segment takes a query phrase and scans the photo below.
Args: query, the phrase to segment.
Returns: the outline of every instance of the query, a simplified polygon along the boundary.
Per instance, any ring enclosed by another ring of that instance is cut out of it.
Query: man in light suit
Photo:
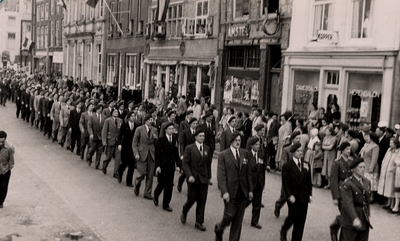
[[[115,159],[114,172],[113,177],[117,178],[118,174],[118,170],[120,163],[120,154],[117,148],[118,134],[122,124],[123,120],[118,117],[118,109],[112,109],[111,113],[112,117],[107,118],[103,126],[102,133],[102,143],[105,148],[106,146],[106,157],[103,162],[102,169],[103,173],[106,174],[108,165],[110,162],[113,155]]]
[[[245,208],[253,199],[253,186],[251,170],[249,166],[248,155],[247,151],[243,149],[240,149],[241,139],[239,132],[235,131],[231,136],[230,142],[230,147],[224,151],[221,152],[218,158],[218,166],[217,173],[218,185],[221,191],[221,195],[224,201],[224,213],[222,221],[215,226],[216,241],[222,241],[224,229],[231,224],[230,233],[230,240],[240,240],[241,231]]]
[[[87,145],[87,152],[89,152],[90,147],[88,127],[88,121],[91,115],[92,116],[94,114],[93,111],[94,105],[93,103],[89,103],[87,107],[87,109],[84,113],[83,112],[79,121],[79,126],[81,133],[81,138],[80,145],[81,143],[80,152],[80,157],[83,161],[84,157],[85,151]]]
[[[135,188],[134,192],[136,196],[138,196],[142,180],[146,177],[146,184],[144,192],[144,198],[146,199],[153,200],[152,191],[153,178],[155,170],[155,144],[158,137],[156,128],[152,126],[153,120],[152,115],[148,114],[143,120],[145,124],[137,128],[134,135],[133,140],[132,146],[135,158],[137,162],[137,168],[139,175],[135,181]]]
[[[96,156],[95,165],[96,169],[99,169],[100,162],[102,150],[103,149],[102,140],[102,131],[106,117],[107,116],[101,115],[103,107],[100,103],[93,109],[96,113],[89,117],[88,122],[88,130],[90,141],[90,149],[88,154],[86,158],[87,161],[89,166],[92,164],[92,158],[95,152],[96,152]]]
[[[66,104],[61,106],[60,117],[60,126],[58,134],[58,138],[59,144],[63,147],[66,140],[66,137],[68,129],[68,124],[69,120],[70,112],[75,107],[71,106],[72,100],[73,99],[69,98],[67,99],[66,100]]]
[[[231,116],[228,120],[226,129],[223,131],[222,131],[220,139],[220,152],[221,152],[229,148],[230,146],[230,140],[232,135],[235,131],[237,121],[235,117],[236,116]]]
[[[186,97],[183,95],[182,95],[178,104],[177,109],[177,114],[178,124],[180,124],[180,121],[183,120],[185,114],[187,110]]]
[[[58,98],[53,104],[51,108],[50,114],[50,118],[52,121],[53,122],[52,127],[52,140],[54,143],[56,139],[57,141],[57,135],[60,125],[60,119],[61,103],[63,102],[64,98],[64,97],[60,95]]]
[[[190,128],[189,120],[190,121],[192,119],[193,115],[193,110],[188,110],[186,113],[186,118],[185,120],[180,122],[179,127],[179,129],[178,133],[182,133],[185,130]],[[181,154],[183,155],[183,151]]]
[[[113,110],[115,106],[115,104],[114,100],[110,99],[112,100],[110,100],[107,102],[108,106],[106,109],[105,107],[102,113],[102,114],[106,116],[106,118],[112,117],[112,113],[111,113]]]
[[[287,241],[287,232],[293,224],[292,240],[301,241],[303,235],[308,209],[308,203],[312,201],[312,188],[310,167],[309,163],[305,163],[303,160],[303,150],[300,143],[292,144],[290,151],[293,155],[293,158],[283,165],[282,170],[282,187],[284,191],[284,194],[287,199],[288,209],[288,216],[285,220],[280,232],[280,237],[281,241]]]
[[[175,129],[173,123],[171,122],[165,126],[165,131],[166,135],[159,138],[157,141],[155,149],[156,158],[155,159],[156,173],[158,177],[158,183],[156,188],[154,192],[154,204],[158,207],[158,198],[162,191],[164,192],[163,201],[163,209],[169,212],[172,212],[172,208],[169,206],[172,196],[174,176],[176,166],[180,166],[181,161],[179,156],[178,145],[178,140],[177,135],[174,134]]]
[[[208,191],[208,182],[211,176],[211,161],[212,157],[210,149],[208,146],[204,145],[205,134],[205,130],[198,128],[195,133],[195,142],[185,148],[182,167],[187,177],[188,189],[187,202],[184,204],[181,217],[181,221],[184,225],[186,222],[188,212],[194,203],[197,202],[195,228],[205,232],[206,228],[203,224],[204,222],[204,214]]]

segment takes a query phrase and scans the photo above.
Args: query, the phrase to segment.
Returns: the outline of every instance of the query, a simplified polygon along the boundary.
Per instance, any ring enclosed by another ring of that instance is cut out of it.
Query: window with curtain
[[[50,26],[51,33],[50,34],[50,46],[54,46],[54,38],[55,36],[54,23],[55,22],[51,21]]]
[[[317,34],[319,30],[332,30],[332,1],[319,0],[315,0],[314,7],[314,15],[313,28],[313,32],[312,37],[317,37]]]
[[[371,8],[373,0],[352,0],[352,10],[351,33],[351,38],[370,38],[372,35],[371,31],[372,29],[372,17],[371,12],[372,8]]]

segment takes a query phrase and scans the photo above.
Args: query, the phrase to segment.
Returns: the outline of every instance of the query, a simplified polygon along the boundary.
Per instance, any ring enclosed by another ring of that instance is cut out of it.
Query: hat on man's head
[[[202,128],[197,128],[194,134],[196,136],[201,133],[204,133],[205,135],[205,130]]]
[[[197,118],[194,117],[190,119],[188,123],[189,123],[189,126],[191,124],[195,121],[197,121]]]
[[[393,129],[388,127],[387,129],[386,127],[386,131],[390,134],[395,135],[396,133]]]
[[[299,143],[295,143],[297,144],[293,144],[290,149],[290,152],[293,153],[296,151],[297,151],[297,149],[301,148],[301,144]]]
[[[204,118],[206,118],[213,115],[213,112],[211,111],[206,111],[205,116],[204,114]]]
[[[153,117],[151,114],[147,114],[144,118],[143,121],[144,123],[150,119],[150,118],[154,118]]]
[[[358,163],[364,162],[364,159],[359,157],[355,157],[354,160],[351,161],[349,166],[350,168],[351,169],[352,169],[358,166],[360,164]]]
[[[171,111],[173,110],[169,111],[167,114],[167,117],[169,117],[173,114],[176,114],[175,111]]]
[[[296,131],[292,133],[290,137],[290,140],[292,140],[298,136],[299,134],[300,136],[300,132],[298,131]]]
[[[174,126],[174,123],[173,122],[169,122],[164,126],[164,130],[165,130],[170,126]]]
[[[256,137],[253,137],[249,139],[248,142],[250,146],[251,146],[257,143],[257,141],[258,143],[260,139]]]
[[[155,110],[157,109],[154,108],[150,109],[148,113],[151,114],[155,113],[157,111]]]
[[[234,131],[231,136],[230,141],[231,144],[239,135],[240,137],[240,133],[238,131]]]
[[[109,100],[108,98],[107,104],[110,104],[114,102],[114,101],[111,97]]]
[[[255,128],[255,131],[259,131],[264,128],[264,125],[262,124],[257,124],[259,125],[255,126],[254,130]]]
[[[228,123],[232,123],[230,122],[235,119],[237,118],[235,116],[231,116],[228,121]]]
[[[124,105],[124,100],[120,100],[121,101],[118,101],[117,105],[118,109],[121,105]]]
[[[348,147],[352,145],[348,142],[346,141],[345,141],[343,142],[342,142],[338,148],[341,152],[342,151]]]
[[[134,103],[134,100],[130,100],[127,102],[127,106],[128,105],[132,103]]]

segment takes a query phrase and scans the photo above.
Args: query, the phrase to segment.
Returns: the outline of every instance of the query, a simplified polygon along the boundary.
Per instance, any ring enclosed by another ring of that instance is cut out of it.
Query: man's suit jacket
[[[153,128],[154,126],[157,130],[158,135],[160,133],[161,125],[162,124],[159,118],[156,118],[153,123]]]
[[[340,187],[343,182],[352,175],[352,173],[349,166],[349,161],[345,161],[342,156],[340,158],[334,161],[332,166],[330,180],[330,187],[333,200],[334,199],[340,199]]]
[[[33,106],[36,112],[37,111],[41,111],[41,108],[38,107],[40,107],[39,103],[42,97],[42,96],[38,94],[38,95],[35,96],[33,102]]]
[[[29,107],[30,107],[32,111],[36,111],[34,104],[35,96],[34,95],[30,95],[29,103]]]
[[[181,121],[179,125],[179,131],[177,132],[181,133],[185,130],[189,129],[190,127],[190,126],[187,119],[186,119],[182,121]]]
[[[111,111],[109,107],[103,109],[102,114],[106,116],[106,118],[108,118],[112,116],[112,115]]]
[[[221,191],[221,196],[228,192],[231,199],[236,198],[239,187],[239,184],[247,199],[249,199],[248,193],[253,191],[253,185],[251,169],[249,166],[248,154],[246,150],[240,148],[238,151],[240,157],[238,163],[230,147],[220,153],[218,157],[218,165],[217,174],[218,186]]]
[[[270,125],[270,127],[267,131],[267,139],[268,143],[272,141],[272,138],[278,136],[280,125],[278,121],[276,120],[274,120]]]
[[[89,136],[92,135],[93,135],[93,140],[100,141],[102,141],[102,131],[106,118],[106,116],[100,114],[101,116],[101,122],[96,113],[93,114],[93,115],[89,117],[88,122],[88,130]]]
[[[284,192],[287,199],[292,195],[295,196],[296,202],[304,203],[308,203],[310,200],[310,196],[312,196],[312,187],[311,180],[310,165],[301,160],[302,164],[301,171],[292,158],[288,162],[283,165],[282,170],[282,187]]]
[[[200,151],[196,145],[196,143],[193,143],[185,148],[183,157],[182,168],[187,177],[193,176],[195,179],[194,184],[204,184],[208,183],[208,182],[211,177],[211,165],[212,157],[209,146],[203,144],[203,155],[201,155]]]
[[[49,118],[50,118],[50,115],[51,111],[54,101],[53,99],[49,99],[48,101],[47,108],[47,112],[46,112]]]
[[[252,120],[249,119],[251,118],[247,118],[243,123],[242,125],[238,130],[243,132],[244,135],[242,137],[241,148],[246,148],[247,142],[247,141],[252,135]]]
[[[192,136],[191,130],[190,128],[180,133],[179,134],[179,141],[180,151],[180,155],[183,155],[184,153],[185,148],[189,145],[194,143],[195,142],[195,138],[194,133]]]
[[[122,119],[118,118],[119,117],[113,118],[115,117],[110,117],[106,119],[102,130],[102,139],[103,145],[109,146],[113,146],[117,144],[119,131],[123,122]]]
[[[82,113],[79,121],[79,127],[81,131],[81,135],[84,137],[89,137],[88,126],[88,121],[90,116],[88,111],[84,111],[86,112]]]
[[[133,151],[135,156],[138,155],[140,156],[139,161],[144,162],[146,161],[149,154],[149,152],[154,161],[155,159],[155,147],[156,141],[158,137],[156,128],[152,126],[149,127],[150,131],[150,138],[147,132],[146,125],[142,125],[137,128],[135,132],[132,145]]]
[[[222,131],[220,139],[220,152],[225,150],[230,147],[230,139],[232,135],[232,133],[231,129],[228,124],[227,127],[224,131]]]
[[[155,167],[161,167],[161,175],[167,179],[173,183],[173,175],[175,171],[176,166],[181,166],[180,159],[178,151],[178,139],[176,135],[172,135],[172,140],[171,144],[166,136],[160,137],[157,141],[155,149],[156,150],[155,155]]]
[[[121,125],[121,126],[118,137],[118,145],[121,145],[122,147],[122,152],[124,152],[127,150],[131,152],[133,156],[132,144],[134,135],[135,132],[138,127],[134,122],[133,124],[133,128],[131,131],[129,124],[129,122],[126,122]]]
[[[263,188],[265,184],[265,173],[267,165],[267,163],[264,159],[263,153],[260,151],[257,152],[257,158],[258,160],[255,159],[251,150],[249,151],[248,152],[248,158],[250,165],[252,174],[253,188],[255,188],[257,183],[260,183],[261,187]]]
[[[164,116],[160,118],[161,124],[166,123],[170,122],[169,121],[168,117],[166,116]]]
[[[73,106],[69,106],[65,105],[61,107],[60,116],[60,126],[63,127],[68,127],[68,123],[71,110],[75,109],[74,108]]]
[[[340,188],[340,192],[341,200],[340,198],[341,206],[340,225],[345,228],[358,230],[366,230],[372,228],[369,217],[370,217],[370,196],[371,192],[370,190],[371,184],[369,180],[363,177],[363,185],[358,181],[354,175],[344,181]],[[353,221],[357,218],[361,219],[362,227],[358,229],[353,226]]]
[[[76,138],[77,138],[81,135],[78,134],[80,133],[79,122],[82,114],[81,110],[78,114],[77,109],[72,109],[74,110],[71,110],[68,123],[68,127],[72,129],[72,131],[71,135]]]
[[[214,123],[211,123],[211,131],[207,126],[206,120],[203,124],[199,125],[198,129],[199,128],[205,130],[205,137],[204,144],[205,144],[210,147],[210,148],[213,154],[215,150],[215,142],[216,128]]]
[[[44,97],[41,111],[43,116],[44,117],[48,117],[49,112],[49,108],[50,100],[46,98],[45,99]]]
[[[60,120],[61,103],[57,101],[55,102],[54,102],[51,108],[50,115],[51,120],[55,122],[59,122]]]
[[[139,126],[143,124],[144,124],[143,121],[143,116],[138,113],[138,114],[135,115],[135,120],[134,120],[137,125]]]

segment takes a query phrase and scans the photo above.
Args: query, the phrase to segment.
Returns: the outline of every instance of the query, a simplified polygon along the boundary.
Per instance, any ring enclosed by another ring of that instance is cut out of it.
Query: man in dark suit
[[[287,232],[293,224],[292,240],[301,241],[303,235],[305,222],[307,217],[308,203],[312,201],[312,188],[310,166],[308,163],[303,162],[303,150],[300,143],[297,143],[291,146],[290,152],[293,153],[293,158],[283,165],[282,170],[282,187],[287,198],[287,202],[289,211],[288,216],[285,220],[280,232],[281,241],[286,241]]]
[[[154,204],[158,207],[158,198],[162,191],[164,191],[163,202],[163,209],[169,212],[172,212],[172,208],[169,206],[172,196],[174,176],[176,166],[180,166],[181,161],[179,157],[178,144],[178,139],[176,135],[174,135],[175,129],[174,124],[171,122],[165,125],[165,136],[160,137],[157,141],[155,149],[156,150],[155,155],[156,156],[155,161],[156,173],[158,177],[158,184],[154,192]]]
[[[143,120],[144,124],[136,129],[133,140],[132,146],[135,158],[137,162],[137,170],[139,174],[135,181],[135,188],[134,193],[138,197],[141,183],[145,177],[146,179],[146,184],[144,192],[144,198],[146,199],[153,200],[153,197],[151,196],[152,190],[154,171],[155,173],[155,144],[158,137],[156,128],[152,126],[153,120],[152,115],[148,114]]]
[[[242,137],[241,148],[245,149],[246,148],[247,140],[251,137],[252,133],[252,121],[249,117],[249,113],[244,113],[245,119],[241,127],[238,127],[238,129],[240,132]]]
[[[241,231],[245,208],[253,199],[253,186],[252,177],[246,150],[240,149],[241,139],[239,132],[235,131],[231,136],[230,142],[230,147],[224,151],[221,152],[218,158],[218,166],[217,173],[218,185],[221,191],[221,195],[224,201],[224,213],[222,221],[215,226],[216,241],[222,241],[224,229],[231,224],[229,240],[240,240]]]
[[[24,114],[25,120],[28,124],[29,122],[30,115],[31,113],[30,100],[32,89],[35,89],[32,87],[28,87],[26,90],[23,101],[23,103],[25,107],[25,116]]]
[[[365,166],[364,159],[356,157],[350,164],[350,168],[354,174],[344,181],[340,188],[341,204],[341,209],[340,224],[342,228],[340,236],[340,240],[347,241],[347,240],[368,241],[369,229],[372,228],[370,221],[370,193],[371,184],[368,179],[364,178]]]
[[[378,173],[382,172],[381,171],[382,163],[387,151],[389,148],[389,144],[390,140],[388,138],[387,139],[385,134],[386,130],[386,127],[377,127],[375,131],[376,134],[379,140],[379,143],[377,143],[379,147],[379,154],[377,162],[378,164]],[[375,201],[380,204],[384,204],[386,200],[387,199],[383,196],[377,193],[376,193],[374,202]]]
[[[267,122],[266,133],[267,143],[267,151],[269,162],[271,169],[275,170],[276,168],[276,162],[275,158],[276,152],[275,146],[274,139],[277,140],[278,136],[279,128],[279,123],[277,119],[278,117],[276,113],[272,112],[271,112],[267,115],[270,117]]]
[[[123,122],[127,122],[125,121],[126,119],[126,115],[127,117],[128,112],[125,112],[124,107],[124,102],[125,101],[121,100],[117,103],[116,107],[118,111],[118,118],[120,118]]]
[[[86,158],[89,166],[90,166],[92,162],[92,158],[95,152],[96,152],[96,158],[95,165],[96,169],[99,169],[100,162],[102,150],[103,149],[102,140],[102,131],[106,117],[107,116],[101,115],[103,107],[100,103],[92,110],[96,113],[89,117],[88,122],[88,130],[90,141],[90,150]]]
[[[179,133],[179,137],[180,155],[181,160],[183,160],[183,156],[185,148],[189,145],[194,143],[195,141],[195,132],[198,125],[198,122],[196,118],[191,118],[188,123],[189,123],[190,127],[182,132]],[[178,180],[177,191],[181,192],[183,184],[186,178],[186,176],[184,172],[182,172],[182,173]],[[181,125],[183,122],[182,120]]]
[[[160,137],[165,135],[165,127],[168,123],[172,122],[174,124],[175,132],[176,133],[177,133],[179,129],[179,125],[176,122],[176,113],[173,111],[169,111],[167,115],[167,122],[163,122],[161,125],[159,136]]]
[[[220,152],[221,152],[229,148],[232,134],[233,133],[235,132],[236,124],[237,122],[235,116],[233,116],[229,118],[226,129],[222,131],[220,139]]]
[[[121,152],[121,164],[119,168],[118,175],[118,180],[121,184],[124,171],[128,167],[127,177],[126,178],[126,185],[129,187],[133,187],[132,183],[135,165],[135,159],[133,154],[132,145],[133,138],[136,128],[138,127],[134,121],[135,117],[133,112],[129,112],[126,117],[128,121],[122,124],[119,132],[118,139],[118,148]]]
[[[206,228],[203,224],[204,222],[204,214],[208,191],[208,182],[211,176],[211,163],[212,155],[208,146],[204,145],[205,131],[199,128],[195,131],[195,142],[185,148],[182,167],[187,177],[188,187],[188,193],[187,200],[183,207],[181,218],[181,223],[186,224],[187,214],[195,202],[197,202],[195,228],[205,232]]]
[[[50,94],[47,90],[44,94],[44,97],[43,102],[41,106],[42,120],[42,126],[43,134],[45,137],[47,133],[48,135],[48,124],[50,120],[49,113],[50,113],[49,108],[50,101],[49,98],[49,94]]]
[[[252,211],[252,215],[251,226],[261,230],[262,226],[259,223],[260,214],[262,205],[262,195],[265,183],[265,172],[267,168],[267,164],[262,153],[261,148],[260,139],[256,137],[253,137],[248,140],[248,145],[250,146],[250,150],[248,150],[248,157],[252,173],[253,189],[253,196],[252,204],[253,208]]]
[[[203,118],[206,120],[198,127],[206,131],[205,132],[205,137],[204,144],[210,147],[211,153],[212,157],[213,156],[215,149],[215,139],[216,131],[215,122],[213,122],[214,117],[212,111],[207,111]],[[210,176],[209,185],[212,185],[211,178]]]
[[[80,149],[81,145],[80,144],[81,136],[81,132],[79,127],[79,123],[82,113],[82,108],[83,102],[78,102],[73,110],[71,110],[69,117],[68,125],[71,132],[71,152],[73,152],[75,148],[75,143],[77,147],[76,155],[80,155]]]
[[[89,153],[90,148],[89,134],[88,129],[88,121],[89,119],[94,113],[93,114],[94,104],[90,102],[86,108],[87,110],[83,113],[82,114],[79,122],[79,126],[81,133],[81,138],[80,145],[81,143],[80,152],[80,157],[83,161],[84,157],[86,146]]]
[[[190,128],[189,120],[190,121],[192,119],[193,115],[193,110],[189,110],[186,112],[186,116],[185,120],[181,121],[179,125],[179,129],[178,133],[182,133],[185,130]],[[183,152],[180,153],[183,155]]]
[[[112,109],[111,114],[112,116],[106,119],[102,131],[102,143],[105,148],[106,146],[106,157],[103,161],[102,170],[104,174],[106,174],[108,165],[114,156],[114,168],[113,177],[118,178],[118,171],[120,163],[120,154],[117,148],[118,134],[122,124],[123,120],[118,117],[118,113],[119,113],[117,109]]]
[[[139,126],[143,124],[143,120],[144,116],[142,116],[139,112],[139,106],[141,105],[134,105],[133,107],[133,111],[135,115],[135,123]]]
[[[54,101],[54,95],[53,93],[49,93],[48,99],[47,106],[45,121],[45,133],[47,133],[48,137],[48,139],[50,139],[52,134],[52,121],[50,117],[51,109],[53,105]]]

